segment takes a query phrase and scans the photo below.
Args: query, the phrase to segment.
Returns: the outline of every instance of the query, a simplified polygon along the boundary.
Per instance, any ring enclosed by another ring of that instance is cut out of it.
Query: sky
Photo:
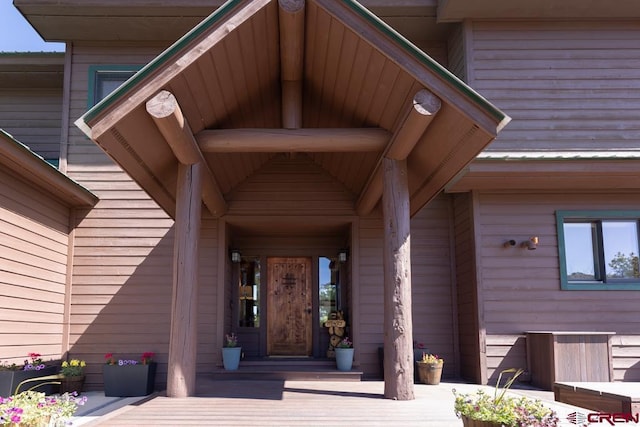
[[[52,51],[63,52],[65,48],[64,43],[50,43],[44,42],[40,36],[13,5],[11,0],[0,0],[0,52],[50,52]]]

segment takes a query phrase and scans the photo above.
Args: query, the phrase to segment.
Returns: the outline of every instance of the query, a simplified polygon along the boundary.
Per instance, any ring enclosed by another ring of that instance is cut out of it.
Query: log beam
[[[201,163],[205,179],[202,186],[201,199],[215,218],[221,216],[227,211],[227,206],[214,176],[207,164],[196,142],[190,127],[183,114],[175,96],[170,92],[162,90],[146,103],[146,110],[167,142],[180,164],[187,165]]]
[[[380,166],[382,157],[399,160],[403,160],[407,158],[430,124],[441,107],[441,100],[429,91],[424,89],[417,92],[414,97],[412,106],[408,111],[403,121],[389,143],[388,147],[381,157],[373,171],[357,203],[356,208],[357,213],[362,216],[370,213],[379,201],[383,191],[383,181]]]
[[[249,128],[245,129],[204,130],[198,133],[195,137],[201,151],[207,153],[282,152],[359,152],[382,151],[389,141],[391,134],[385,130],[378,128],[341,128],[325,129],[315,128],[293,129],[268,129]]]
[[[178,172],[173,268],[173,282],[171,324],[168,360],[167,397],[184,397],[193,396],[195,392],[197,345],[197,297],[199,246],[201,218],[201,198],[197,195],[201,194],[202,178],[202,162],[191,165],[178,164]]]
[[[302,127],[302,91],[303,71],[305,0],[279,0],[279,22],[282,101],[282,127],[288,129],[296,129]]]
[[[398,400],[415,400],[414,387],[414,357],[413,352],[410,243],[410,231],[409,196],[406,160],[396,160],[384,158],[382,163],[384,187],[383,196],[384,247],[383,252],[384,286],[384,398]]]

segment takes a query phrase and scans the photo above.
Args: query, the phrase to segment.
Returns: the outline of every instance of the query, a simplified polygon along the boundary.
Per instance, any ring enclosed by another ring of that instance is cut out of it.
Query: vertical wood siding
[[[171,311],[173,245],[173,221],[158,207],[156,203],[94,144],[72,125],[69,130],[68,175],[94,192],[101,200],[92,210],[85,212],[76,232],[71,303],[70,356],[84,358],[88,362],[87,385],[88,389],[101,387],[101,365],[105,353],[112,352],[118,357],[138,357],[145,351],[154,351],[159,365],[157,385],[162,388],[166,379],[166,368]],[[205,216],[202,224],[199,296],[199,329],[197,370],[201,372],[210,371],[214,365],[214,356],[217,352],[216,321],[217,222]],[[88,69],[90,65],[105,64],[145,64],[159,52],[158,48],[87,46],[74,46],[73,57],[70,114],[72,124],[87,108]]]
[[[60,154],[60,144],[62,109],[62,94],[61,90],[29,89],[12,90],[4,89],[0,93],[0,127],[9,133],[16,139],[26,145],[33,151],[46,159],[58,159]]]
[[[472,198],[470,193],[453,195],[455,232],[455,254],[458,326],[459,332],[460,373],[463,378],[480,382],[481,374],[478,370],[480,366],[478,360],[480,356],[478,314],[478,303],[476,269],[474,243],[474,224]]]
[[[615,150],[636,149],[640,133],[636,113],[640,108],[640,97],[637,90],[640,85],[640,25],[637,21],[605,22],[590,21],[586,22],[511,23],[483,22],[473,23],[473,53],[469,63],[475,73],[471,86],[514,119],[500,134],[488,150],[525,150],[530,149],[575,150]]]
[[[40,353],[45,361],[61,358],[67,255],[69,240],[69,209],[57,202],[48,195],[34,189],[4,170],[0,170],[0,343],[0,361],[21,364],[30,352]]]
[[[640,294],[636,291],[562,291],[560,285],[555,210],[590,210],[597,209],[620,210],[636,209],[640,200],[637,193],[619,194],[481,194],[480,199],[480,220],[481,240],[478,244],[481,252],[481,269],[484,316],[487,335],[488,374],[494,379],[500,370],[515,367],[526,367],[526,348],[521,336],[527,330],[604,331],[616,332],[613,342],[613,361],[616,380],[636,381],[640,379],[639,341],[640,319],[637,315],[637,308],[640,303]],[[530,251],[519,247],[520,243],[531,236],[539,236],[540,242],[537,249]],[[516,247],[503,248],[503,242],[513,238],[518,242]]]
[[[441,195],[417,214],[411,221],[412,297],[413,311],[413,337],[415,341],[422,342],[432,352],[441,355],[445,360],[444,375],[450,377],[458,370],[454,349],[455,335],[452,293],[450,220],[448,208],[449,198]],[[382,220],[380,216],[373,215],[360,219],[359,240],[359,258],[360,284],[358,299],[360,301],[358,325],[359,335],[357,339],[360,368],[368,375],[381,375],[378,357],[378,347],[382,346],[384,340],[383,325],[384,318],[382,245],[383,241]]]

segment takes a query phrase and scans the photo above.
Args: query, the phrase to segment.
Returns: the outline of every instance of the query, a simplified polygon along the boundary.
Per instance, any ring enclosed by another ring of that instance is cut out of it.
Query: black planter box
[[[59,370],[59,366],[48,366],[40,370],[30,370],[26,371],[22,370],[14,371],[0,371],[0,397],[7,397],[15,394],[16,388],[22,381],[29,379],[57,374]],[[41,381],[31,381],[24,384],[20,387],[19,392],[25,391],[31,389],[38,392],[43,392],[48,395],[53,394],[58,390],[59,386],[58,384],[52,384],[38,385],[47,382],[56,380],[45,380]]]
[[[103,376],[105,396],[116,397],[124,397],[143,396],[151,394],[154,390],[156,367],[156,363],[145,365],[141,364],[120,366],[118,365],[103,365]]]

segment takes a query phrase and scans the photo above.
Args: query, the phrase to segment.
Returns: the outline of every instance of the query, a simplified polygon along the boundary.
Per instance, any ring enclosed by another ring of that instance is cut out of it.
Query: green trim
[[[433,71],[471,99],[481,108],[493,117],[501,122],[509,117],[506,114],[492,104],[461,80],[422,51],[387,24],[367,9],[354,0],[343,0],[347,6],[401,46],[404,50],[428,68]]]
[[[608,283],[603,283],[602,281],[582,282],[570,282],[567,277],[566,262],[566,250],[564,230],[565,219],[591,221],[611,219],[632,219],[636,221],[640,220],[640,211],[636,210],[621,211],[619,210],[577,210],[575,211],[556,211],[556,221],[561,287],[562,290],[598,290],[625,291],[640,290],[640,282],[632,282],[622,283],[618,282]]]
[[[80,118],[85,124],[92,120],[109,107],[119,98],[146,77],[154,72],[178,52],[220,20],[228,13],[233,10],[236,6],[246,0],[229,0],[208,17],[145,66],[116,90],[92,107]]]
[[[96,96],[96,85],[98,81],[98,74],[103,73],[136,72],[142,68],[142,65],[125,65],[121,64],[109,65],[104,65],[90,65],[88,71],[88,85],[87,108],[90,109],[96,104],[95,94]]]

